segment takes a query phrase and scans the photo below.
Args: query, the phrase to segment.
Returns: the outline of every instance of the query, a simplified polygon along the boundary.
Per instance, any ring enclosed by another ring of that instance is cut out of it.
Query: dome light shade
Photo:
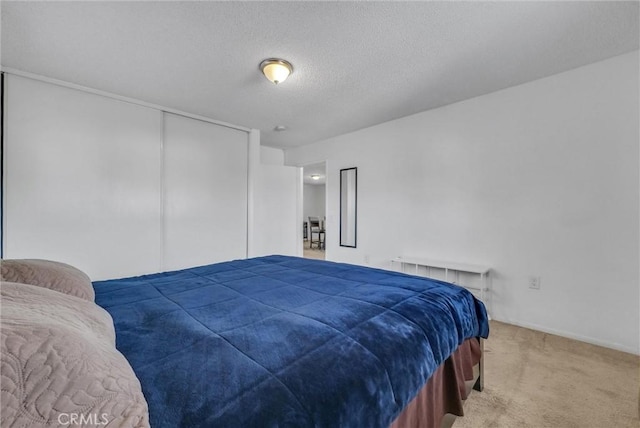
[[[291,64],[287,61],[280,59],[271,58],[266,60],[262,61],[260,65],[260,69],[268,80],[275,84],[283,82],[293,72],[293,68]]]

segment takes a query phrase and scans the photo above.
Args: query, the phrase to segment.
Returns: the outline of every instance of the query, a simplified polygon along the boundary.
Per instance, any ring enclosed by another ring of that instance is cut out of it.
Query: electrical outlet
[[[366,264],[368,265],[370,262],[370,257],[369,255],[365,255],[364,258],[365,265]]]
[[[528,285],[530,289],[540,290],[540,286],[541,278],[538,276],[530,276],[528,279]]]

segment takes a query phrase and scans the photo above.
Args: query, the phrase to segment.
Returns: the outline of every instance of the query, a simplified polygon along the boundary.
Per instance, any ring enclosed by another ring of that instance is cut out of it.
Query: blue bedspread
[[[488,321],[484,306],[463,288],[434,280],[352,265],[282,256],[271,256],[222,263],[178,271],[94,283],[96,301],[112,315],[116,329],[118,349],[127,357],[139,379],[149,406],[151,427],[387,427],[415,395],[437,367],[467,338],[488,336]]]

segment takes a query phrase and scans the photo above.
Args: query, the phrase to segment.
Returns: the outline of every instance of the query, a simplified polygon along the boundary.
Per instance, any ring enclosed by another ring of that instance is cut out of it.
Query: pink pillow
[[[0,281],[13,282],[33,285],[43,287],[94,302],[95,298],[95,293],[89,277],[83,272],[72,266],[59,262],[45,260],[29,259],[11,259],[0,261]]]

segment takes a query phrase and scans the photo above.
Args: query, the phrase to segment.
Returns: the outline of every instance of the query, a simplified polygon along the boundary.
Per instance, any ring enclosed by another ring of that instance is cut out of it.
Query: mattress
[[[425,384],[435,370],[468,338],[488,336],[489,326],[485,306],[465,289],[448,283],[400,273],[345,264],[283,256],[270,256],[222,263],[182,270],[94,283],[96,302],[110,312],[115,324],[117,348],[126,356],[139,379],[149,406],[152,427],[205,426],[388,427]]]

